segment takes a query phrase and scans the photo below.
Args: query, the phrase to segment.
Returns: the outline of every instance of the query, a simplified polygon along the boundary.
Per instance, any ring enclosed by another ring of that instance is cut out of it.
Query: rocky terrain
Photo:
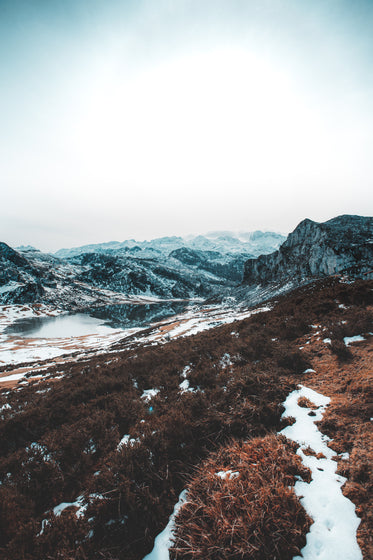
[[[347,274],[353,277],[371,278],[373,274],[373,218],[345,215],[320,224],[307,219],[300,223],[282,244],[283,236],[269,232],[255,232],[238,236],[225,232],[190,238],[170,237],[141,242],[130,241],[109,243],[62,250],[55,255],[45,254],[31,247],[23,247],[15,250],[3,243],[0,244],[0,304],[40,303],[72,311],[131,301],[135,298],[152,299],[188,299],[199,298],[216,303],[244,302],[255,305],[272,297],[308,283],[313,279],[338,274]]]
[[[0,304],[18,304],[39,303],[49,305],[63,309],[73,310],[86,308],[90,306],[114,303],[124,303],[129,300],[122,294],[109,290],[98,289],[82,281],[78,277],[81,270],[67,262],[48,254],[44,254],[32,248],[16,251],[4,243],[0,243]]]
[[[346,274],[352,277],[373,277],[373,218],[349,215],[343,215],[322,223],[318,223],[308,219],[303,220],[288,237],[278,250],[271,254],[248,260],[245,265],[244,276],[244,283],[253,286],[259,285],[266,286],[270,284],[292,282],[303,282],[311,279],[325,277],[337,274],[341,275]]]
[[[241,282],[244,264],[248,256],[275,249],[284,238],[279,234],[256,232],[249,234],[242,240],[225,232],[225,235],[216,235],[209,238],[201,236],[186,241],[181,238],[166,238],[140,243],[129,241],[121,243],[110,243],[60,251],[55,255],[43,253],[31,247],[20,247],[17,251],[4,243],[0,243],[0,304],[41,303],[72,311],[101,305],[124,302],[126,297],[136,297],[172,299],[206,298],[217,292],[221,292]]]

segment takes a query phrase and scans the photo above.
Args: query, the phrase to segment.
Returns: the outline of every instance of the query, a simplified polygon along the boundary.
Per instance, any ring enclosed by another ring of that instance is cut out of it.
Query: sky
[[[46,251],[92,243],[133,238],[141,240],[167,235],[198,234],[213,230],[291,232],[304,217],[323,221],[343,213],[373,215],[373,1],[365,0],[0,0],[0,240],[14,246],[29,244]]]

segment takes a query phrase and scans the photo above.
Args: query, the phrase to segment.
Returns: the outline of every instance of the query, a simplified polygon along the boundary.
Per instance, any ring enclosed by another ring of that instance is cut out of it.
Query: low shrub
[[[293,352],[285,353],[279,356],[277,364],[292,374],[299,374],[303,372],[310,367],[310,363],[299,351]]]
[[[171,553],[172,560],[262,560],[266,558],[281,560],[292,559],[305,543],[305,537],[311,522],[292,489],[295,475],[310,479],[309,471],[303,467],[295,451],[296,446],[279,437],[271,435],[262,438],[255,438],[246,443],[236,442],[222,449],[202,464],[187,489],[187,501],[180,511],[176,519],[175,541]]]
[[[344,342],[339,340],[332,340],[330,347],[331,350],[337,357],[341,362],[345,362],[351,360],[353,356],[353,355],[350,349],[346,346]]]

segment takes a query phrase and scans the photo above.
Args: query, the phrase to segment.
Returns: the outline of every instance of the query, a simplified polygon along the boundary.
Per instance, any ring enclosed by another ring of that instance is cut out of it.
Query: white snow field
[[[313,521],[308,534],[306,545],[301,552],[301,556],[297,556],[292,560],[362,560],[362,554],[356,539],[356,532],[360,522],[355,512],[355,505],[343,495],[341,488],[346,479],[336,473],[337,463],[334,459],[337,455],[326,443],[331,440],[319,431],[315,423],[321,419],[331,399],[301,385],[298,389],[290,393],[284,403],[285,409],[282,417],[295,417],[295,423],[284,428],[280,433],[299,444],[298,453],[302,460],[303,464],[311,470],[312,478],[310,484],[298,479],[295,485],[295,491],[305,509]],[[305,397],[319,408],[313,411],[315,415],[310,416],[311,409],[299,406],[298,401],[300,397]],[[317,454],[323,454],[323,458],[305,454],[304,450],[309,447]]]

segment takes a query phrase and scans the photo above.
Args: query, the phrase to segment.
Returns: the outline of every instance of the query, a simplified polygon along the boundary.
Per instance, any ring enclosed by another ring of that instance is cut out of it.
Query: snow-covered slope
[[[224,292],[226,288],[241,282],[244,263],[248,255],[243,254],[225,254],[181,248],[171,251],[169,256],[161,252],[153,250],[150,256],[138,255],[136,251],[122,249],[117,252],[101,252],[83,253],[67,259],[62,259],[29,247],[16,251],[3,243],[0,247],[0,303],[7,304],[40,303],[57,306],[70,310],[106,304],[124,302],[123,298],[130,296],[154,297],[166,299],[175,298],[187,299],[199,297],[205,298],[216,292]]]
[[[44,254],[33,248],[28,247],[20,251],[16,251],[4,243],[0,243],[0,303],[9,304],[42,303],[63,309],[74,310],[105,304],[116,303],[123,303],[127,301],[123,294],[107,289],[98,289],[93,285],[83,281],[79,278],[83,269],[49,254]]]
[[[109,289],[128,294],[141,294],[157,296],[163,298],[180,298],[205,297],[215,291],[224,289],[224,286],[235,284],[232,280],[227,279],[226,275],[214,273],[199,265],[204,263],[184,263],[173,257],[163,257],[161,254],[158,258],[144,259],[121,253],[114,254],[86,253],[69,259],[70,263],[75,265],[80,271],[78,278],[82,282],[91,284],[99,288]],[[241,262],[241,272],[243,269],[243,262]]]

